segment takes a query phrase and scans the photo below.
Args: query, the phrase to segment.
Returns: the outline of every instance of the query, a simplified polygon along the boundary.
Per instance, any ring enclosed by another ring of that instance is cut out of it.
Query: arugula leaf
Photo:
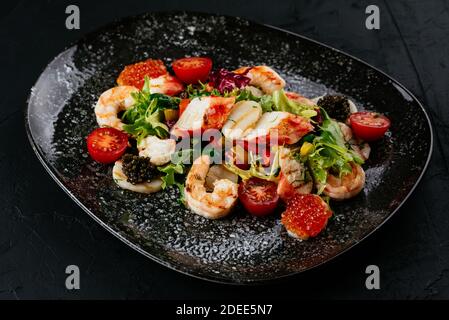
[[[188,95],[191,100],[198,97],[207,96],[212,96],[210,95],[217,96],[222,96],[222,95],[217,89],[213,88],[212,88],[207,84],[205,84],[201,82],[199,82],[199,86],[190,84],[187,86],[185,91]]]

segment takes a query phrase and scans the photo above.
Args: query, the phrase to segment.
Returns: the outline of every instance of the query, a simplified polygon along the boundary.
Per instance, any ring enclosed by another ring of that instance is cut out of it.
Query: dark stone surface
[[[444,1],[377,1],[381,11],[381,30],[369,31],[364,28],[366,1],[279,1],[275,4],[271,1],[197,1],[191,4],[181,1],[142,2],[129,0],[125,3],[77,1],[81,11],[81,31],[67,31],[64,26],[66,1],[20,2],[2,8],[0,26],[2,45],[0,56],[3,73],[1,80],[0,140],[2,145],[0,155],[0,298],[234,298],[242,297],[347,298],[447,298],[449,294],[449,220],[447,216],[449,183],[449,112],[446,105],[448,98],[447,92],[449,55],[449,5]],[[398,214],[366,242],[326,266],[282,282],[259,287],[236,287],[213,284],[190,278],[166,269],[131,250],[98,225],[71,201],[46,173],[34,155],[27,141],[23,121],[23,112],[30,88],[51,58],[83,34],[119,17],[143,12],[175,9],[185,9],[234,15],[286,28],[348,52],[387,72],[405,85],[426,105],[435,126],[435,148],[432,161],[426,175],[412,196]],[[67,291],[64,286],[65,266],[75,264],[81,268],[81,291]],[[370,264],[379,265],[381,272],[381,291],[365,290],[365,267]]]

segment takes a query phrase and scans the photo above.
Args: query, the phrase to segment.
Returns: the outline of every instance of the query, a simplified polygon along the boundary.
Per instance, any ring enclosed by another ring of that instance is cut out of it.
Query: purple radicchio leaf
[[[250,78],[244,75],[235,73],[227,70],[223,68],[219,69],[210,74],[210,80],[215,88],[222,94],[232,91],[235,88],[241,88],[246,86],[250,82]]]

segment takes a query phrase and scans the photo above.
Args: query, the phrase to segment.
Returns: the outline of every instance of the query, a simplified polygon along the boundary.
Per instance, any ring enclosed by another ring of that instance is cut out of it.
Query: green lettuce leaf
[[[276,111],[283,111],[288,112],[308,118],[311,118],[317,115],[315,108],[317,107],[298,103],[290,99],[286,96],[285,91],[281,89],[282,90],[277,90],[272,93],[272,100]]]
[[[347,146],[344,140],[343,134],[337,122],[329,117],[325,111],[326,110],[321,109],[321,113],[323,117],[323,122],[320,128],[319,134],[314,138],[312,142],[314,145],[314,152],[306,156],[305,160],[315,181],[318,183],[318,193],[322,192],[326,184],[328,172],[330,171],[340,177],[351,172],[352,170],[351,163],[363,164],[363,159],[356,153]]]
[[[247,100],[254,101],[259,103],[261,107],[263,112],[266,112],[275,111],[275,107],[273,101],[273,99],[271,95],[264,95],[260,97],[258,97],[254,96],[252,92],[250,90],[246,89],[241,89],[237,91],[236,92],[236,102]]]
[[[124,124],[123,130],[128,133],[139,141],[149,135],[154,135],[160,138],[166,138],[168,135],[168,128],[162,121],[162,110],[167,109],[178,109],[180,98],[172,97],[166,95],[157,93],[151,94],[149,87],[149,78],[145,76],[145,82],[143,88],[139,91],[131,94],[134,100],[133,106],[124,112],[121,118]]]
[[[157,168],[161,172],[165,174],[161,176],[162,184],[162,188],[164,189],[171,186],[177,186],[181,194],[180,202],[184,203],[184,181],[187,170],[185,163],[189,163],[192,159],[193,149],[187,149],[185,150],[181,150],[175,153],[171,157],[171,162],[164,166]]]

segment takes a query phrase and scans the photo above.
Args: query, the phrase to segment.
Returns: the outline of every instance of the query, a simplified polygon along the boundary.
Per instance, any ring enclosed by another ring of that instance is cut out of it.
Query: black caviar
[[[150,181],[156,176],[157,176],[159,171],[150,163],[150,158],[146,157],[142,157],[130,154],[126,154],[122,156],[122,169],[124,173],[127,177],[127,181],[133,184]]]
[[[330,117],[338,121],[345,122],[350,114],[350,106],[348,100],[345,96],[337,95],[326,95],[318,100],[317,105],[325,110]]]

